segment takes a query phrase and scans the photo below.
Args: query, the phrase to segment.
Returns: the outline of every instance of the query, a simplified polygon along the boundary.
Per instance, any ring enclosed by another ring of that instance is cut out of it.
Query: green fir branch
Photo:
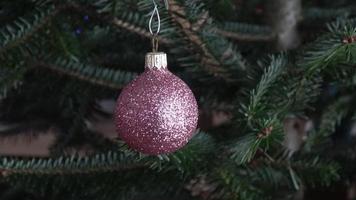
[[[34,12],[33,16],[26,18],[21,17],[10,24],[5,26],[0,32],[0,54],[4,54],[6,51],[15,47],[25,47],[27,46],[22,44],[24,43],[34,35],[46,25],[50,23],[52,18],[56,16],[63,7],[57,8],[53,6],[48,7],[39,9]]]
[[[283,187],[286,191],[300,189],[302,185],[314,187],[319,186],[330,186],[331,183],[340,180],[340,166],[336,163],[332,161],[322,159],[317,156],[306,156],[304,157],[299,157],[295,160],[272,160],[262,157],[256,159],[248,165],[243,165],[245,166],[224,163],[226,164],[217,169],[214,182],[218,184],[217,193],[221,192],[225,198],[230,199],[272,199],[273,195],[276,197],[282,195],[277,192]]]
[[[232,144],[231,149],[232,153],[231,158],[240,165],[251,161],[254,157],[258,149],[261,149],[266,152],[273,143],[279,143],[282,139],[281,135],[282,131],[282,126],[280,116],[287,109],[284,107],[275,108],[274,105],[270,106],[271,102],[270,94],[274,97],[272,90],[275,90],[279,83],[278,81],[286,68],[287,60],[283,54],[278,56],[271,56],[271,60],[269,66],[264,71],[255,89],[251,90],[249,97],[250,97],[248,104],[241,104],[240,111],[244,119],[240,120],[247,123],[244,132],[249,133],[239,138]]]
[[[185,53],[178,55],[178,59],[182,64],[184,66],[198,66],[209,74],[219,78],[228,82],[236,81],[232,76],[232,74],[238,74],[238,72],[242,73],[248,67],[246,60],[238,53],[234,47],[235,46],[217,33],[216,32],[216,26],[210,17],[208,11],[205,10],[203,2],[185,2],[182,4],[173,0],[168,2],[170,5],[168,14],[173,22],[172,26],[177,27],[172,30],[177,30],[179,34],[178,39],[185,41],[179,45],[174,49],[172,49],[172,53],[177,54],[184,51]],[[193,53],[187,54],[187,47]]]
[[[305,147],[308,151],[315,147],[314,146],[322,144],[326,142],[329,138],[329,136],[335,132],[336,126],[340,125],[341,122],[347,115],[350,112],[349,107],[351,105],[352,99],[350,96],[345,96],[338,99],[333,103],[327,107],[326,108],[322,115],[320,120],[320,124],[317,130],[313,131],[308,138]]]
[[[224,22],[218,27],[220,28],[215,31],[225,37],[242,41],[254,42],[259,41],[264,41],[264,42],[273,40],[275,37],[270,28],[265,26],[255,25],[243,23],[235,22]]]
[[[255,89],[250,92],[250,97],[249,104],[245,106],[243,105],[242,109],[244,114],[247,119],[248,123],[249,123],[255,119],[258,119],[261,114],[268,110],[266,106],[268,102],[266,97],[270,91],[270,90],[276,83],[284,71],[286,67],[287,61],[286,57],[283,55],[278,56],[271,56],[271,60],[269,66],[265,69],[261,78]]]
[[[74,2],[69,3],[69,7],[73,9],[78,12],[85,13],[94,17],[104,22],[109,24],[113,27],[118,29],[118,31],[125,30],[129,32],[133,33],[146,38],[152,38],[151,34],[147,28],[147,16],[143,14],[138,10],[131,10],[126,6],[131,4],[134,2],[128,2],[109,1],[104,0],[104,1],[92,2],[93,8],[86,5],[78,4]],[[168,37],[166,37],[164,33],[168,30],[166,23],[168,23],[166,19],[162,18],[161,21],[161,26],[166,28],[157,37],[161,44],[172,45],[173,41]],[[118,12],[118,8],[120,8],[120,12]]]
[[[312,7],[308,7],[310,8],[305,8],[303,11],[303,17],[305,22],[308,22],[310,20],[331,20],[335,19],[339,17],[346,17],[350,15],[356,9],[351,7],[339,8],[328,8]]]
[[[196,168],[194,166],[197,160],[203,159],[203,156],[207,154],[213,150],[212,141],[210,137],[203,133],[199,133],[192,139],[188,145],[181,150],[173,154],[156,156],[149,156],[138,153],[128,149],[125,145],[120,145],[119,150],[115,151],[110,151],[103,153],[99,153],[87,156],[74,155],[70,156],[63,156],[56,158],[28,158],[2,157],[0,160],[0,169],[9,175],[14,174],[44,174],[83,174],[97,172],[99,172],[130,170],[138,168],[150,168],[159,171],[165,171],[176,170],[183,173],[193,172],[188,169]]]
[[[69,174],[61,175],[55,175],[17,174],[5,177],[0,182],[7,183],[16,188],[30,192],[40,198],[53,197],[52,199],[60,199],[75,200],[79,199],[98,200],[112,200],[121,199],[119,200],[142,199],[146,198],[153,199],[187,199],[188,195],[182,186],[183,178],[178,176],[173,173],[160,173],[150,170],[137,169],[130,172],[108,172],[85,174],[79,174],[73,175]]]
[[[230,149],[231,153],[230,157],[236,164],[241,165],[251,162],[254,159],[257,152],[263,153],[265,157],[273,160],[273,158],[269,156],[266,152],[270,150],[272,146],[275,147],[276,145],[280,146],[283,138],[282,124],[276,118],[264,119],[255,121],[255,123],[250,125],[249,129],[244,131],[249,133],[240,137],[230,145]]]
[[[341,21],[337,21],[328,25],[329,33],[326,34],[317,39],[314,43],[310,45],[302,56],[299,65],[306,68],[306,76],[312,76],[312,74],[328,69],[330,66],[335,67],[339,64],[354,64],[356,60],[356,46],[354,42],[348,42],[348,38],[356,37],[356,29],[352,28],[346,24]]]
[[[264,196],[264,194],[262,188],[259,188],[251,184],[249,178],[240,174],[236,173],[236,171],[230,169],[224,168],[225,169],[222,168],[217,170],[217,176],[216,180],[215,180],[218,185],[217,189],[221,195],[223,200],[224,199],[229,199],[236,200],[241,199],[248,200],[265,199],[269,199]]]
[[[323,159],[317,156],[304,155],[306,156],[299,156],[298,159],[286,160],[280,160],[280,159],[272,161],[264,158],[262,159],[258,159],[254,162],[257,164],[251,166],[247,168],[247,175],[250,179],[253,184],[260,185],[265,185],[266,189],[268,188],[278,190],[278,188],[285,187],[292,189],[298,190],[303,185],[314,187],[321,186],[330,186],[330,184],[340,179],[340,168],[339,164],[331,160]]]
[[[235,146],[231,149],[234,153],[230,157],[238,163],[236,164],[243,164],[247,162],[250,162],[254,157],[263,139],[264,138],[258,138],[256,133],[251,133],[246,135],[239,138],[237,142],[232,146]]]
[[[76,78],[80,80],[87,81],[97,85],[101,85],[110,88],[119,89],[132,80],[138,75],[132,72],[127,72],[119,70],[100,67],[90,65],[79,62],[71,59],[58,58],[52,62],[48,62],[44,61],[40,62],[34,62],[33,65],[43,67],[54,71],[63,74]]]
[[[328,187],[329,186],[334,182],[339,180],[340,178],[340,167],[337,163],[332,161],[324,160],[316,156],[316,157],[307,158],[303,159],[300,159],[291,163],[291,165],[295,171],[302,181],[304,183],[308,185],[313,187],[320,186]]]

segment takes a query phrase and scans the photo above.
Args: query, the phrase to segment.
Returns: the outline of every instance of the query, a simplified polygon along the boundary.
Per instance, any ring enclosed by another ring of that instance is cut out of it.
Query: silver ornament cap
[[[162,52],[150,52],[146,54],[145,61],[145,68],[152,69],[166,69],[167,67],[167,57],[166,53]]]

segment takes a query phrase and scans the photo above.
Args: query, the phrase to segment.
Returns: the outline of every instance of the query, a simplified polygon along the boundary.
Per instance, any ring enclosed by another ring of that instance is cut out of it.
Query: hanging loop
[[[161,22],[160,15],[158,10],[158,6],[156,2],[154,1],[156,0],[152,0],[152,2],[154,6],[154,8],[151,14],[149,22],[149,30],[152,35],[158,35],[160,31],[161,26]],[[154,20],[155,16],[157,19],[157,29],[154,33],[152,26],[153,27]],[[169,7],[168,0],[164,0],[165,6],[165,7],[168,11]]]
[[[151,14],[151,16],[149,22],[149,30],[152,35],[158,35],[160,31],[160,16],[158,11],[158,7],[154,0],[153,0],[154,6],[154,8]],[[157,30],[154,32],[152,29],[154,19],[155,15],[157,19]]]
[[[149,22],[149,30],[152,36],[152,50],[153,52],[157,52],[158,50],[158,35],[160,31],[161,25],[161,21],[157,3],[156,4],[155,0],[152,0],[154,7],[154,8],[151,14]],[[153,24],[155,20],[157,23],[157,28],[154,32],[153,29]],[[168,10],[168,0],[164,0],[166,9]],[[153,19],[157,18],[156,19],[156,20]]]

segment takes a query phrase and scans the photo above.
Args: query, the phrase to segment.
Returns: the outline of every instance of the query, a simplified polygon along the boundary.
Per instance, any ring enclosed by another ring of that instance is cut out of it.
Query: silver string
[[[154,6],[154,8],[151,14],[151,16],[149,22],[149,29],[150,33],[154,36],[159,34],[161,26],[161,22],[160,15],[158,10],[158,6],[156,2],[154,1],[156,0],[152,0],[152,2]],[[155,33],[152,29],[153,21],[153,20],[156,15],[157,19],[157,29]],[[164,0],[166,9],[168,10],[169,6],[168,8],[168,0]]]
[[[158,7],[155,1],[153,0],[152,1],[154,5],[154,8],[151,14],[151,16],[149,22],[149,30],[152,35],[158,35],[158,34],[160,31],[160,16],[158,11]],[[154,33],[152,29],[153,19],[156,15],[157,19],[157,23],[158,23],[156,32]]]

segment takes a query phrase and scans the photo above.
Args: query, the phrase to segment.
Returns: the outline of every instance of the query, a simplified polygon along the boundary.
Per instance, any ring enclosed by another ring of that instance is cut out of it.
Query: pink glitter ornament
[[[155,155],[173,152],[184,146],[193,135],[196,129],[198,118],[198,110],[196,100],[192,92],[184,82],[167,69],[167,61],[165,53],[157,52],[146,54],[145,72],[139,76],[123,89],[118,99],[115,112],[115,125],[120,138],[126,142],[130,147],[140,152],[147,154]]]

